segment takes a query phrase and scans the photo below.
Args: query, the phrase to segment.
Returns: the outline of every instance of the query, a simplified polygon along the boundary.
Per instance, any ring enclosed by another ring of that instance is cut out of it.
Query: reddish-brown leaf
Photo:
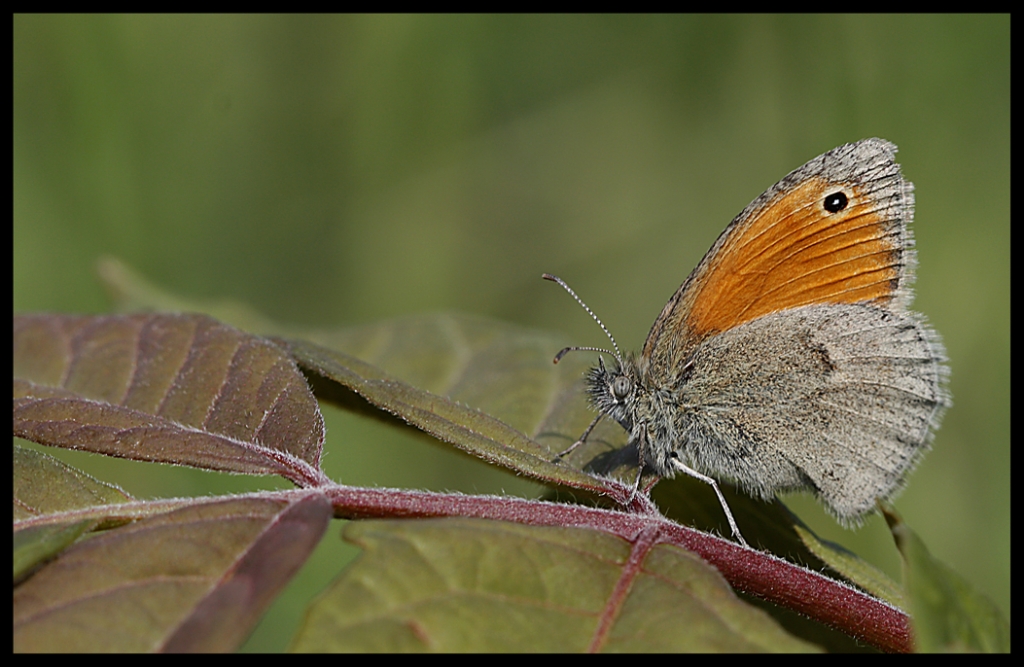
[[[289,500],[257,497],[208,500],[75,543],[14,590],[14,647],[16,651],[231,651],[239,646],[286,583],[304,563],[321,538],[331,516],[331,506],[323,496],[314,493]]]
[[[324,439],[323,417],[301,373],[287,354],[271,341],[239,331],[202,315],[141,314],[124,316],[33,315],[14,318],[14,434],[42,444],[89,451],[131,459],[172,463],[239,473],[281,475],[301,485],[315,485],[325,481],[318,467]]]

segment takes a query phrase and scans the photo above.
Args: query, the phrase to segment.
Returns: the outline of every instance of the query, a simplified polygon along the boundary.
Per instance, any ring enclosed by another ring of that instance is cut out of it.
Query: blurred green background
[[[691,16],[227,16],[14,16],[14,311],[108,312],[110,305],[94,271],[99,256],[116,255],[157,283],[185,297],[241,301],[284,323],[331,328],[418,312],[456,310],[565,333],[580,344],[605,345],[603,334],[563,291],[539,278],[547,270],[568,280],[627,348],[638,348],[665,302],[736,212],[789,171],[838,144],[876,135],[897,143],[905,175],[917,185],[918,309],[943,336],[951,359],[954,406],[897,507],[932,550],[1009,613],[1010,521],[1010,176],[1010,21],[1008,16],[705,17]],[[379,424],[328,410],[327,472],[346,483],[530,494],[536,487]],[[60,457],[105,475],[139,496],[211,492],[269,483],[59,452]],[[308,587],[280,603],[249,649],[280,648],[298,621],[302,605],[355,551],[340,546],[334,523],[323,549],[293,588]],[[809,498],[796,496],[786,502],[820,533],[851,548],[899,578],[898,561],[880,518],[856,532],[842,530]]]

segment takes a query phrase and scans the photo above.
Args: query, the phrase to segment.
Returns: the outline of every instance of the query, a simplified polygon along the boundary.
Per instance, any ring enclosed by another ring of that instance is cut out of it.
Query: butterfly
[[[882,500],[894,496],[930,444],[950,400],[945,384],[949,372],[940,338],[919,315],[909,310],[915,255],[909,226],[914,210],[913,185],[902,177],[893,144],[880,139],[868,139],[835,148],[796,169],[749,204],[726,228],[658,315],[639,354],[622,354],[608,330],[563,280],[545,273],[544,277],[561,285],[597,320],[615,349],[567,347],[554,360],[573,350],[591,350],[612,357],[607,367],[602,356],[586,376],[586,394],[598,416],[575,443],[556,458],[561,459],[585,441],[601,418],[609,416],[626,430],[640,457],[635,493],[645,468],[664,478],[682,471],[713,486],[736,538],[745,543],[715,479],[731,479],[752,496],[768,500],[780,491],[810,489],[843,524],[856,524]]]

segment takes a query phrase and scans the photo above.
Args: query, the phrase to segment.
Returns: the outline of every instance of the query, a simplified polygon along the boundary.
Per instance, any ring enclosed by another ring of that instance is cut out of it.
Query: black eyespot
[[[611,390],[616,399],[621,400],[627,397],[631,389],[629,379],[620,375],[613,380]]]
[[[837,213],[847,207],[848,201],[846,194],[840,191],[827,195],[824,200],[824,206],[825,210],[831,213]]]

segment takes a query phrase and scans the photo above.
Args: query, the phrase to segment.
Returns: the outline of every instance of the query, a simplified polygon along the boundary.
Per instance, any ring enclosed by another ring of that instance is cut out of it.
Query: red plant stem
[[[734,588],[795,611],[886,651],[908,652],[913,650],[908,616],[901,610],[850,586],[779,558],[673,522],[654,511],[635,513],[509,497],[464,495],[390,489],[379,489],[336,486],[324,489],[332,501],[336,518],[418,518],[457,516],[504,520],[529,525],[583,527],[610,533],[634,543],[651,541],[647,548],[633,551],[645,553],[656,544],[672,544],[694,552],[718,570]]]

